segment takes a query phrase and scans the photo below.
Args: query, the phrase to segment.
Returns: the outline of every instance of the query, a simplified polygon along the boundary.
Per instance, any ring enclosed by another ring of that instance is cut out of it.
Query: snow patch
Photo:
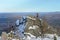
[[[16,23],[16,25],[19,25],[19,20],[17,20]]]
[[[37,19],[27,16],[27,18],[34,20],[35,20]]]
[[[30,25],[29,30],[31,29],[35,29],[39,27],[35,25],[32,26],[31,27]]]

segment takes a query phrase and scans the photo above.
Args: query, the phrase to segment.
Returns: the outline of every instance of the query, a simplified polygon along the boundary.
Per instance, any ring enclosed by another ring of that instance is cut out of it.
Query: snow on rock
[[[24,31],[26,22],[26,17],[24,15],[21,19],[16,21],[16,25],[17,25],[16,29],[17,29],[15,32],[16,36],[17,34],[18,36],[23,38],[24,37],[24,33],[23,35]]]
[[[41,37],[41,36],[36,38],[35,36],[29,33],[25,33],[27,36],[26,35],[24,39],[27,40],[54,40],[54,35],[56,34],[45,34],[46,37],[42,38]],[[58,40],[60,40],[60,37],[56,35],[57,39]]]
[[[18,39],[11,39],[14,40],[20,40]]]
[[[35,20],[37,19],[27,16],[27,18],[34,20]]]
[[[36,38],[35,36],[30,33],[23,33],[26,35],[31,37]]]
[[[16,23],[16,25],[19,25],[19,20],[17,20]]]
[[[32,38],[28,36],[26,36],[28,37],[24,39],[27,40],[52,40],[54,39],[44,38],[38,38],[40,37],[36,38]]]
[[[52,40],[54,39],[45,38],[42,40]]]
[[[35,25],[32,26],[31,27],[30,25],[29,30],[31,29],[35,29],[39,27]]]
[[[52,34],[45,34],[45,37],[49,38],[53,38],[55,36]]]
[[[55,34],[45,34],[45,37],[53,39],[55,35],[58,39],[58,36]]]

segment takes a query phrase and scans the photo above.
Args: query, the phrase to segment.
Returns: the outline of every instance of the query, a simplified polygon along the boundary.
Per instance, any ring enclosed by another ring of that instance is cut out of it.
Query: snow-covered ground
[[[60,37],[54,34],[45,34],[45,37],[44,38],[38,37],[37,38],[31,34],[29,33],[24,33],[28,36],[26,36],[22,39],[27,40],[54,40],[54,36],[56,36],[57,40],[60,40]]]
[[[28,36],[26,36],[28,37],[24,39],[27,40],[54,40],[54,38],[39,38],[41,37],[36,38],[32,38]],[[60,37],[57,37],[57,40],[60,40]]]
[[[28,36],[25,40],[55,40],[52,38],[38,38],[40,37],[36,38],[32,38]],[[60,40],[60,37],[58,37],[57,40]]]
[[[22,39],[25,40],[54,40],[54,34],[45,34],[45,37],[43,38],[41,38],[41,36],[36,38],[36,37],[29,33],[24,33],[27,35]],[[60,40],[60,37],[56,35],[57,39],[58,40]],[[20,40],[18,39],[11,39],[14,40]],[[1,36],[0,39],[1,40]]]

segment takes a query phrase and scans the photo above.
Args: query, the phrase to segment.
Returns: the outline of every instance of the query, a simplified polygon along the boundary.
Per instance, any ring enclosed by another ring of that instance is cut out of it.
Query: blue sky
[[[0,0],[0,12],[49,12],[60,11],[60,0]]]

